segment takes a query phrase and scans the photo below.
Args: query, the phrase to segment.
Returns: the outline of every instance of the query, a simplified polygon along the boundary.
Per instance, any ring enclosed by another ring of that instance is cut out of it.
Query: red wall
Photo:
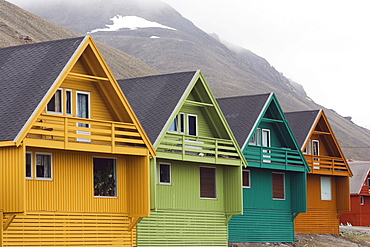
[[[360,195],[351,195],[351,211],[346,212],[341,215],[340,219],[340,223],[344,224],[346,226],[347,222],[353,225],[354,226],[370,226],[370,196],[364,196],[364,205],[360,205]]]

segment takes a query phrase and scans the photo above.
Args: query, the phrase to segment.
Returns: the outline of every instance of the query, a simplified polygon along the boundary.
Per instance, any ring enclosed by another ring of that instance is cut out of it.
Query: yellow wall
[[[0,191],[0,210],[4,210],[4,212],[23,212],[25,209],[25,162],[24,149],[21,145],[21,147],[4,147],[0,148],[0,188],[2,188]]]
[[[32,211],[37,211],[41,210],[52,211],[87,212],[128,212],[127,205],[127,189],[126,182],[127,166],[124,156],[112,155],[95,154],[84,152],[77,152],[46,149],[29,148],[27,151],[32,151],[35,159],[35,152],[43,152],[52,154],[53,173],[53,177],[52,181],[36,180],[37,179],[26,180],[27,196],[27,210]],[[116,165],[117,163],[117,198],[104,198],[94,197],[93,176],[93,157],[102,157],[117,158]]]

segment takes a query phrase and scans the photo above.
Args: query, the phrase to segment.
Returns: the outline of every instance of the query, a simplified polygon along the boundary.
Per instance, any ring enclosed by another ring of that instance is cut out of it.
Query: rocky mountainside
[[[67,1],[47,1],[39,5],[29,2],[23,8],[82,35],[91,33],[94,39],[112,46],[144,62],[158,71],[164,73],[201,69],[214,93],[218,97],[275,92],[285,111],[292,111],[325,108],[314,103],[305,93],[302,87],[286,78],[263,58],[246,49],[234,46],[220,41],[216,35],[209,35],[198,28],[190,21],[181,16],[175,9],[157,0],[90,0],[87,5],[85,1],[74,3]],[[332,127],[347,158],[363,160],[370,160],[370,131],[356,125],[339,115],[335,111],[326,109],[326,113],[331,121]],[[150,70],[143,72],[138,65],[136,73],[130,59],[123,60],[110,54],[103,54],[107,60],[116,60],[108,63],[114,71],[117,78],[123,78],[144,75]],[[145,28],[138,28],[128,25],[128,16],[140,17],[140,20],[152,24]],[[130,68],[131,73],[119,75],[117,65],[121,65],[123,70]],[[36,37],[37,29],[35,28],[36,33],[31,35],[21,29],[21,34]],[[122,28],[112,31],[116,27],[123,27],[125,24],[127,28]],[[328,97],[336,97],[332,95],[328,91]],[[3,16],[0,12],[0,24]],[[53,29],[59,29],[53,25]]]

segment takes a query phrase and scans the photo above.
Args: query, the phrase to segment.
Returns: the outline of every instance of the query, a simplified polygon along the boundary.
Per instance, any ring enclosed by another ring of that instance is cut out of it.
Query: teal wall
[[[289,172],[285,172],[285,200],[276,200],[272,199],[272,172],[281,172],[283,171],[277,170],[254,168],[247,168],[250,172],[251,184],[251,188],[243,188],[243,215],[237,215],[233,217],[229,223],[229,242],[294,242],[294,226],[292,206],[292,193],[293,189],[295,191],[292,177],[300,173]]]

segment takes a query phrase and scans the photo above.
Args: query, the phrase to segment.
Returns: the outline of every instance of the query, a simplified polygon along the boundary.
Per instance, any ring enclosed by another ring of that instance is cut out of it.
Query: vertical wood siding
[[[243,215],[235,215],[229,223],[229,242],[294,242],[294,226],[292,218],[292,212],[289,210],[283,210],[256,208],[244,208]]]
[[[339,234],[339,222],[337,208],[337,185],[335,177],[331,177],[332,185],[332,200],[321,200],[321,192],[320,175],[308,174],[307,177],[307,192],[308,208],[307,213],[303,213],[298,215],[295,220],[295,231],[298,233],[322,234],[327,233]]]
[[[0,149],[0,187],[3,188],[0,192],[0,210],[3,210],[5,212],[23,212],[25,209],[25,153],[23,147],[4,147]]]
[[[33,155],[37,151],[52,153],[53,175],[53,181],[38,180],[34,179],[26,181],[27,193],[27,210],[32,211],[46,210],[47,211],[96,212],[128,212],[127,206],[126,175],[126,163],[123,156],[94,154],[82,152],[76,152],[29,148],[27,151],[32,151]],[[93,157],[108,157],[117,159],[117,198],[104,198],[94,197],[93,170]]]
[[[223,171],[224,167],[220,166],[204,165],[206,167],[216,167],[216,181],[217,189],[216,187],[217,199],[200,199],[200,168],[201,164],[197,164],[186,162],[173,161],[171,164],[171,185],[156,184],[156,191],[157,195],[156,202],[157,208],[162,209],[175,209],[198,210],[220,211],[224,213],[224,186]],[[156,162],[159,162],[158,158]]]
[[[226,218],[224,214],[220,212],[204,211],[171,210],[170,210],[159,210],[151,213],[151,217],[142,219],[137,228],[138,234],[137,241],[139,246],[158,246],[163,247],[167,246],[171,247],[176,246],[198,246],[202,247],[209,246],[221,246],[226,247],[228,243],[227,238],[227,225],[225,222]]]
[[[2,246],[6,247],[11,246],[30,246],[28,247],[54,246],[136,246],[136,229],[128,233],[127,229],[129,222],[127,214],[99,214],[77,213],[65,213],[61,212],[57,213],[47,212],[34,212],[26,215],[18,215],[6,231],[4,231],[3,240],[4,241]]]
[[[361,200],[359,195],[354,195],[350,197],[351,205],[351,210],[347,212],[344,213],[340,218],[340,223],[345,224],[349,223],[353,225],[354,226],[370,226],[370,196],[364,196],[364,201],[363,205],[360,204],[360,200]]]

